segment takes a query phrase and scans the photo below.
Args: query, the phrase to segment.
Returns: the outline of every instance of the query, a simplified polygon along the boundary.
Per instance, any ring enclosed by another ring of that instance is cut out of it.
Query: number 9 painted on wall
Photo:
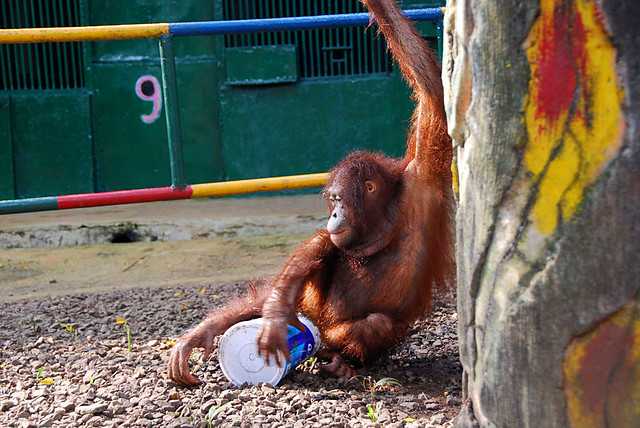
[[[141,115],[141,120],[146,124],[152,124],[159,118],[162,110],[162,96],[160,83],[156,77],[151,75],[144,75],[139,77],[135,85],[135,91],[138,98],[146,102],[153,102],[153,108],[150,114],[145,114]]]

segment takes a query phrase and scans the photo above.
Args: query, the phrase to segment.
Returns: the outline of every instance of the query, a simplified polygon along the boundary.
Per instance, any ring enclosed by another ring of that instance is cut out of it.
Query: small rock
[[[216,400],[210,400],[206,402],[200,407],[200,409],[201,413],[206,415],[211,407],[218,405]]]
[[[378,418],[378,420],[381,424],[386,425],[386,423],[391,421],[391,415],[389,411],[390,410],[384,409],[379,413]]]
[[[97,377],[96,371],[94,370],[87,370],[83,377],[83,383],[88,384],[93,383]]]
[[[21,410],[16,414],[17,419],[18,418],[26,418],[30,417],[31,413],[27,408],[25,408]]]
[[[412,411],[417,405],[417,403],[409,401],[405,402],[403,402],[399,403],[399,406],[406,410]]]
[[[17,405],[17,402],[16,402],[12,400],[5,400],[0,403],[0,411],[6,411]]]
[[[145,387],[153,384],[154,383],[154,379],[150,378],[145,378],[140,381],[140,386]]]
[[[77,420],[77,424],[80,425],[84,425],[87,421],[93,417],[91,414],[87,414],[82,416]]]
[[[77,413],[84,415],[97,415],[103,413],[107,409],[108,405],[103,403],[97,403],[95,404],[80,406],[76,408]]]
[[[31,397],[34,398],[42,397],[42,396],[46,395],[47,391],[44,389],[39,388],[31,392]]]
[[[57,413],[50,414],[43,419],[42,420],[39,425],[41,427],[48,427],[53,425],[53,422],[59,420],[62,416],[62,414],[55,412]]]
[[[424,404],[424,409],[429,410],[435,410],[440,408],[440,404],[436,402],[428,402]]]
[[[126,413],[126,411],[125,407],[117,405],[111,409],[113,415],[121,415]]]
[[[144,377],[145,373],[145,371],[143,367],[137,366],[133,373],[133,378],[140,378]]]
[[[103,418],[99,416],[94,416],[87,421],[87,426],[91,427],[95,427],[102,426],[103,424]]]
[[[396,415],[397,419],[402,420],[403,420],[408,417],[410,415],[402,411],[396,411]]]
[[[229,389],[222,391],[220,394],[220,398],[224,399],[229,400],[236,398],[238,395],[238,391],[236,390]]]
[[[13,398],[19,402],[27,399],[28,395],[28,391],[16,391],[16,392],[12,394],[12,398]]]
[[[433,415],[430,420],[430,423],[436,425],[441,425],[445,422],[446,418],[447,417],[443,414],[435,414],[437,415]]]
[[[263,384],[260,389],[263,393],[267,394],[275,392],[276,390],[274,387],[268,384]]]

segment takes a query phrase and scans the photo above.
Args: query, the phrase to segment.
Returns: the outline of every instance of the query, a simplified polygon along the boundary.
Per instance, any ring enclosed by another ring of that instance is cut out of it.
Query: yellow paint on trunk
[[[459,175],[457,163],[457,156],[454,156],[451,166],[452,180],[452,188],[456,196],[459,195]]]
[[[539,230],[546,235],[554,233],[559,221],[567,221],[575,214],[583,199],[587,187],[594,183],[603,169],[619,150],[623,134],[622,91],[619,86],[615,68],[616,52],[600,20],[601,13],[596,2],[592,0],[577,0],[570,2],[558,0],[541,0],[541,13],[528,38],[526,53],[532,70],[525,115],[528,137],[528,142],[524,156],[524,163],[533,180],[540,183],[540,191],[533,208],[533,220]]]

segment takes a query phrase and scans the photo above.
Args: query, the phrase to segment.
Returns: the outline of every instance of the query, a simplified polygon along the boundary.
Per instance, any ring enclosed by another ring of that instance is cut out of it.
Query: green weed
[[[375,423],[378,421],[378,415],[380,408],[380,403],[376,403],[375,407],[371,404],[367,404],[367,415],[372,422]]]
[[[207,424],[207,428],[212,428],[214,419],[232,403],[229,402],[219,406],[212,406],[209,410],[206,417],[205,416],[205,420]]]
[[[115,322],[117,324],[122,326],[125,332],[127,340],[127,346],[128,352],[132,352],[132,335],[130,327],[127,320],[123,317],[117,316]]]

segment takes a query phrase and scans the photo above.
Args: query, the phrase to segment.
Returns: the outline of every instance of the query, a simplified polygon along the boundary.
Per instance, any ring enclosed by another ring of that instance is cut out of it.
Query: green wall
[[[12,122],[12,137],[16,194],[20,197],[35,197],[45,195],[53,189],[60,193],[84,193],[93,191],[93,171],[91,135],[89,131],[90,115],[90,98],[88,93],[80,91],[73,91],[69,93],[61,92],[49,94],[45,97],[41,97],[36,94],[20,94],[11,98]]]
[[[243,88],[223,87],[221,98],[222,108],[223,150],[227,176],[234,179],[326,171],[347,153],[356,149],[375,150],[398,156],[403,153],[405,134],[411,109],[407,90],[399,78],[383,76],[344,80],[312,81],[288,85]]]
[[[6,96],[0,96],[0,199],[11,199],[15,198],[14,187],[15,189],[13,162],[13,145],[11,131],[11,109],[10,98]]]
[[[178,82],[187,180],[192,183],[326,171],[348,152],[357,149],[377,150],[392,155],[402,155],[408,121],[412,107],[406,87],[397,73],[300,80],[296,68],[296,48],[291,45],[244,48],[224,48],[224,37],[185,37],[176,40]],[[156,40],[83,43],[85,88],[64,90],[0,91],[0,199],[162,186],[171,183],[163,106],[155,120],[144,121],[143,116],[152,113],[153,103],[139,98],[135,88],[139,77],[161,80]],[[81,0],[82,24],[91,25],[223,19],[222,2],[213,0],[92,0]],[[423,35],[434,38],[438,33],[434,23],[421,23]],[[432,6],[434,2],[404,1],[403,7]]]

